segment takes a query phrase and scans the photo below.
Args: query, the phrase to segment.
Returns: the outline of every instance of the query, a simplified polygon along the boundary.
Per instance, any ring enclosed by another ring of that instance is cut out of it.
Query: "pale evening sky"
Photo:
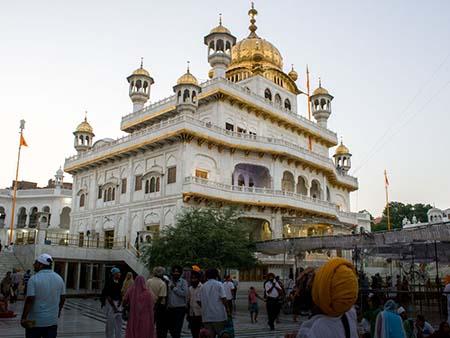
[[[259,13],[257,18],[258,34],[272,43],[281,51],[286,71],[293,62],[299,74],[299,87],[305,88],[305,64],[310,66],[312,87],[316,88],[318,75],[322,77],[323,84],[335,97],[328,127],[343,137],[353,156],[353,174],[359,178],[360,190],[352,194],[352,209],[356,211],[365,208],[378,216],[385,204],[383,170],[389,170],[391,200],[431,203],[441,208],[450,207],[450,158],[449,153],[450,99],[450,1],[387,0],[369,1],[354,0],[282,1],[256,0],[255,5]],[[10,186],[15,172],[19,119],[26,119],[25,137],[30,147],[23,150],[19,179],[36,181],[43,185],[64,162],[64,158],[74,154],[72,132],[87,111],[97,139],[124,135],[119,129],[120,118],[132,110],[126,78],[139,64],[140,56],[144,57],[145,65],[155,80],[151,96],[153,102],[170,95],[176,79],[186,70],[186,60],[190,60],[192,73],[200,79],[206,79],[209,68],[203,38],[218,22],[218,13],[223,13],[223,22],[239,40],[247,35],[249,1],[136,1],[6,1],[0,7],[0,88],[1,146],[0,187]],[[306,107],[303,97],[299,97],[300,114],[305,115]]]

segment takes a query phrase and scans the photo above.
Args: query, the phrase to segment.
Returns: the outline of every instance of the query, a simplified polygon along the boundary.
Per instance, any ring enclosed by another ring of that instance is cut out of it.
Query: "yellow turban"
[[[341,258],[333,258],[321,267],[315,274],[312,289],[312,296],[314,304],[318,306],[324,314],[335,317],[340,316],[349,310],[356,302],[358,294],[358,280],[353,266],[348,260]]]

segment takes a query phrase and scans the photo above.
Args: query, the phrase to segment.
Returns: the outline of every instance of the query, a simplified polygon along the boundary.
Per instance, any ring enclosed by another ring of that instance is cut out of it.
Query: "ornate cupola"
[[[77,152],[82,152],[88,150],[92,147],[93,141],[94,136],[93,129],[87,120],[87,111],[84,120],[78,125],[76,129],[73,133],[74,137],[74,146]]]
[[[338,170],[345,174],[349,173],[348,172],[351,168],[351,157],[352,155],[347,147],[343,144],[342,140],[341,138],[341,142],[339,145],[336,149],[335,153],[333,156],[335,161],[335,165]]]
[[[181,76],[177,81],[177,84],[173,88],[174,92],[177,97],[176,106],[177,104],[177,112],[184,113],[188,112],[193,114],[197,110],[198,104],[198,94],[202,91],[195,76],[190,73],[189,62],[188,60],[187,70],[186,73]]]
[[[55,175],[55,187],[62,187],[63,185],[64,173],[61,167],[57,170],[57,171]]]
[[[222,25],[222,18],[220,13],[219,20],[219,25],[211,30],[209,34],[204,37],[204,42],[208,49],[208,61],[212,68],[209,73],[209,77],[212,78],[225,77],[226,70],[231,61],[231,51],[236,42],[236,37],[232,35],[230,31],[226,27]]]
[[[154,81],[147,70],[143,68],[143,58],[141,58],[141,63],[140,68],[136,69],[131,75],[126,78],[129,83],[129,96],[133,104],[133,112],[141,110],[150,97],[150,93],[151,85],[154,84]]]
[[[319,87],[316,89],[314,91],[310,98],[311,106],[312,113],[318,124],[322,127],[327,128],[327,123],[328,119],[331,114],[331,102],[333,98],[326,89],[322,87],[320,77],[319,79]]]

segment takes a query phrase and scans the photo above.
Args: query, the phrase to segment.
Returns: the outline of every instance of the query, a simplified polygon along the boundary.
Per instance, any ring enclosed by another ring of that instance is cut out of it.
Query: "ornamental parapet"
[[[230,96],[234,100],[241,101],[256,111],[268,114],[270,118],[274,118],[294,126],[306,133],[309,133],[320,139],[331,146],[337,144],[337,134],[334,132],[320,126],[295,112],[278,105],[252,92],[238,84],[232,82],[224,78],[217,78],[205,82],[201,84],[202,92],[199,96],[200,103],[207,98],[220,92],[226,96]],[[123,116],[121,123],[121,130],[126,131],[132,131],[140,128],[151,122],[151,120],[165,113],[176,110],[176,96],[174,95],[154,103],[136,112]]]
[[[310,151],[294,143],[280,139],[230,131],[199,120],[189,115],[178,115],[173,118],[161,121],[149,127],[136,131],[132,134],[66,159],[65,166],[65,171],[72,173],[79,169],[88,167],[97,163],[111,159],[121,158],[125,154],[150,145],[156,142],[186,134],[226,147],[265,154],[290,158],[304,165],[326,172],[331,183],[344,186],[350,190],[357,190],[358,182],[356,178],[337,171],[332,160],[325,156]]]
[[[62,196],[72,197],[72,190],[68,189],[46,188],[38,189],[29,189],[17,190],[16,198],[37,197]],[[13,193],[13,189],[0,189],[0,197],[12,197]]]
[[[337,219],[342,222],[351,225],[357,224],[357,213],[342,213],[336,204],[289,191],[268,189],[269,188],[238,186],[225,184],[197,177],[191,176],[185,178],[183,185],[183,195],[185,200],[192,198],[203,198],[217,201],[225,203],[232,203],[255,206],[256,207],[266,207],[292,209],[310,214],[314,214]]]

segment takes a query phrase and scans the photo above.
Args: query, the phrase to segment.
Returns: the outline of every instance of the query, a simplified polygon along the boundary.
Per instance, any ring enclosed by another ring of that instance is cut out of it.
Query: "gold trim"
[[[203,92],[198,95],[198,99],[199,101],[215,95],[224,95],[247,106],[247,110],[254,113],[256,115],[262,114],[274,121],[274,123],[284,123],[286,128],[294,130],[300,135],[303,133],[306,137],[310,136],[317,142],[325,144],[325,146],[330,147],[336,146],[339,143],[327,139],[319,134],[312,131],[299,123],[293,123],[283,116],[266,109],[243,98],[232,94],[226,90],[219,88],[207,92]],[[124,131],[139,124],[150,120],[172,110],[176,110],[176,106],[171,106],[163,110],[154,113],[149,116],[145,116],[134,122],[130,122],[122,127],[121,130]]]

